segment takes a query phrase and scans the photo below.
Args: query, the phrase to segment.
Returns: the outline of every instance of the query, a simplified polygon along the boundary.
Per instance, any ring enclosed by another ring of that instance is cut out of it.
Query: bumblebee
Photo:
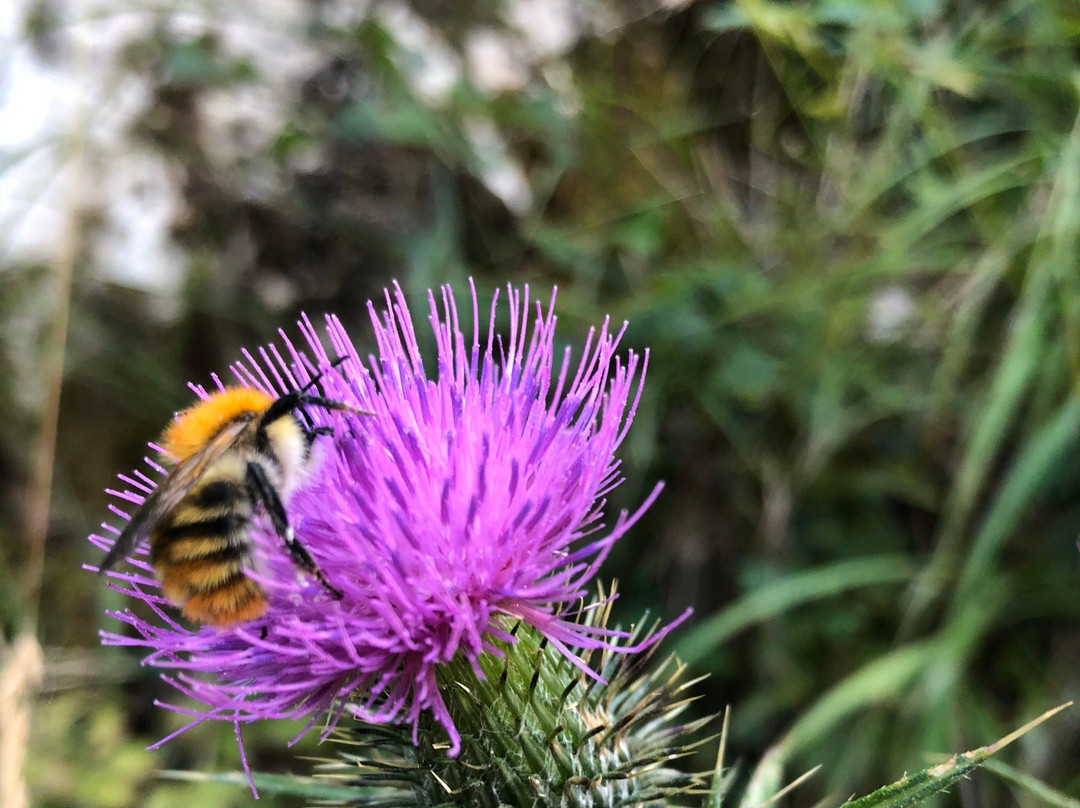
[[[143,537],[149,537],[151,563],[165,596],[191,620],[222,627],[258,619],[268,610],[265,591],[244,572],[251,568],[253,544],[249,531],[254,517],[262,508],[297,566],[314,577],[338,600],[343,594],[329,583],[305,547],[297,540],[283,501],[300,484],[308,468],[312,445],[318,436],[333,434],[333,427],[311,428],[295,414],[304,406],[366,414],[346,404],[305,392],[313,383],[277,398],[253,388],[227,388],[179,413],[157,443],[177,464],[134,514],[99,567],[102,574],[132,552]]]

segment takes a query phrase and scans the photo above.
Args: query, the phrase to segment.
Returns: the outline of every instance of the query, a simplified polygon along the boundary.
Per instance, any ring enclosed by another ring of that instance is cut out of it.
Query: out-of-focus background
[[[645,401],[624,451],[626,478],[612,505],[633,505],[661,478],[667,490],[605,568],[624,592],[616,613],[628,623],[646,609],[668,617],[693,604],[695,620],[668,642],[706,681],[701,713],[733,706],[729,755],[749,770],[771,746],[784,740],[790,778],[819,763],[823,770],[788,800],[801,807],[870,790],[945,753],[982,745],[1077,693],[1080,682],[1080,407],[1076,387],[1080,370],[1080,5],[1063,1],[788,2],[708,0],[232,0],[7,0],[0,9],[0,352],[0,715],[35,806],[237,806],[251,803],[246,788],[162,780],[160,770],[229,771],[239,768],[231,727],[201,726],[154,752],[144,748],[179,725],[152,702],[170,692],[135,654],[97,646],[103,608],[121,605],[82,564],[96,559],[84,537],[108,516],[104,492],[190,395],[186,388],[308,314],[338,313],[367,347],[365,301],[396,277],[418,305],[427,286],[475,278],[484,298],[507,281],[559,292],[560,339],[575,345],[604,314],[630,321],[628,344],[652,349]],[[1075,797],[1080,787],[1080,711],[1072,710],[1009,750],[1002,761]],[[308,773],[314,742],[284,748],[296,727],[265,725],[245,734],[257,770]],[[946,799],[964,805],[1043,804],[1007,779],[983,771]],[[35,631],[44,656],[16,638]],[[264,793],[268,807],[300,802]]]

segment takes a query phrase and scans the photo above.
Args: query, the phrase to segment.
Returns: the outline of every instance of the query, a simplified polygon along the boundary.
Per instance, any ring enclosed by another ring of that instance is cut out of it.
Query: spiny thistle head
[[[144,549],[130,557],[130,567],[110,573],[112,587],[141,602],[140,611],[110,612],[126,627],[123,633],[105,632],[104,643],[149,648],[145,663],[178,672],[165,680],[203,707],[173,706],[197,723],[214,718],[241,724],[267,718],[306,719],[305,731],[325,716],[328,734],[343,713],[376,723],[405,722],[418,732],[422,717],[433,717],[448,733],[450,755],[459,749],[459,732],[447,700],[460,697],[457,689],[440,687],[442,671],[469,668],[479,676],[488,653],[504,653],[515,640],[508,628],[518,622],[581,670],[588,670],[572,649],[635,651],[602,626],[571,619],[606,554],[658,494],[657,487],[636,512],[604,526],[605,496],[622,481],[615,452],[627,433],[641,390],[646,358],[617,352],[622,331],[591,331],[577,366],[555,350],[554,294],[546,310],[537,304],[531,327],[528,293],[509,289],[509,326],[504,340],[496,331],[497,295],[485,324],[473,293],[471,340],[463,333],[452,293],[429,294],[429,319],[438,351],[434,363],[424,360],[404,296],[396,286],[381,312],[368,305],[379,354],[364,364],[337,318],[328,318],[327,335],[335,357],[326,351],[310,321],[300,323],[308,345],[303,353],[285,338],[285,357],[274,346],[232,367],[238,382],[275,398],[306,387],[318,373],[320,394],[371,414],[346,416],[312,407],[306,417],[334,433],[317,444],[322,461],[286,505],[297,536],[342,598],[334,600],[312,576],[301,576],[266,517],[257,515],[249,530],[258,563],[248,574],[264,589],[269,607],[264,618],[223,630],[182,625],[168,608]],[[148,460],[149,472],[124,477],[115,512],[125,519],[153,490],[166,470]],[[120,528],[109,526],[91,539],[101,550],[110,548]]]
[[[670,805],[707,787],[707,775],[683,773],[670,764],[706,740],[697,736],[710,717],[684,723],[679,720],[692,700],[686,691],[693,682],[681,682],[684,669],[672,656],[654,667],[654,646],[634,657],[607,648],[586,655],[592,670],[608,683],[602,684],[570,663],[536,629],[517,620],[508,629],[517,642],[496,641],[497,652],[480,657],[478,671],[462,659],[440,668],[439,679],[450,715],[461,733],[461,753],[455,758],[446,757],[443,736],[427,721],[421,722],[415,746],[409,727],[361,725],[337,728],[338,758],[321,762],[319,773],[343,786],[341,800],[327,804],[389,808],[393,806],[558,806],[562,808],[601,808],[647,804]],[[601,598],[584,613],[583,623],[604,628],[609,616],[610,599]],[[629,642],[648,639],[639,630]]]

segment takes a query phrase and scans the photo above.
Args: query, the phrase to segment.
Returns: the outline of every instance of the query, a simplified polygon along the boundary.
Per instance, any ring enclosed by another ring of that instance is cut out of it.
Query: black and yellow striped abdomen
[[[220,626],[249,621],[262,616],[267,608],[265,596],[260,587],[244,574],[251,564],[251,544],[249,529],[255,506],[244,480],[243,470],[246,466],[242,457],[227,457],[221,459],[207,475],[196,483],[184,498],[151,533],[151,558],[165,597],[179,605],[189,619]]]

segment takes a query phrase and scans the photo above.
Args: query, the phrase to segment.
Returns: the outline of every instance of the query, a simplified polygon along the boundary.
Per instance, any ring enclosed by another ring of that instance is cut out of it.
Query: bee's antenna
[[[315,376],[296,391],[297,392],[302,394],[319,382],[325,373],[325,370],[320,370]],[[343,355],[332,361],[329,365],[327,369],[333,369],[338,367],[350,356],[346,355]]]

